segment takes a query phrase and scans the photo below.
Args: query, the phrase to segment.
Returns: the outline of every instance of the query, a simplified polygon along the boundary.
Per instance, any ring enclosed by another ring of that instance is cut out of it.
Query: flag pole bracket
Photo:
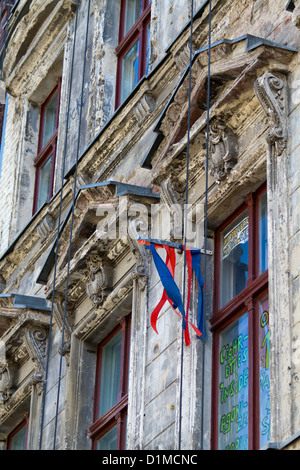
[[[142,238],[138,238],[138,242],[141,244],[149,244],[151,243],[159,245],[166,245],[176,249],[183,253],[184,250],[183,245],[181,244],[176,243],[164,240],[159,239],[145,238],[147,239]],[[211,255],[214,253],[210,250],[201,249],[193,247],[189,247],[191,251],[196,250],[198,251],[202,254]]]

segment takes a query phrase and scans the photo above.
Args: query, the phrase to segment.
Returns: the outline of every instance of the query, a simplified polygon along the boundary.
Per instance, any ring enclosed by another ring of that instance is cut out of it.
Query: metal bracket
[[[138,242],[145,242],[145,244],[150,243],[152,243],[160,245],[166,245],[177,249],[183,252],[184,250],[182,244],[178,244],[176,243],[158,239],[154,239],[148,238],[146,239],[138,238]],[[211,255],[214,253],[210,250],[199,249],[194,247],[189,247],[192,251],[195,250],[200,251],[201,254]]]

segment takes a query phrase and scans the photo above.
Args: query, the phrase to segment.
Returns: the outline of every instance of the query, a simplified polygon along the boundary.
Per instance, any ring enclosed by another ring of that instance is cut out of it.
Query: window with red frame
[[[119,42],[116,51],[118,59],[116,96],[116,108],[126,99],[143,76],[148,72],[149,58],[150,19],[151,13],[151,0],[121,0],[121,14],[120,19]]]
[[[130,330],[130,317],[123,317],[119,325],[104,341],[99,344],[97,354],[96,380],[95,391],[94,422],[90,429],[90,436],[92,440],[92,449],[97,450],[124,450],[126,445],[126,431],[127,415],[128,393],[128,374],[129,352]]]
[[[56,155],[57,137],[59,112],[60,94],[60,85],[61,81],[59,80],[57,85],[43,104],[41,108],[40,128],[38,146],[38,154],[34,162],[36,169],[36,173],[34,199],[33,212],[34,213],[41,208],[41,206],[51,198],[53,194],[53,188],[55,164]]]
[[[27,448],[27,443],[28,423],[29,417],[27,416],[10,434],[8,437],[7,444],[7,450],[26,450]]]
[[[258,191],[250,195],[243,206],[217,230],[216,237],[215,291],[214,310],[211,322],[213,334],[213,358],[212,445],[213,449],[232,450],[258,449],[267,446],[270,439],[270,359],[268,287],[267,195],[265,186]]]

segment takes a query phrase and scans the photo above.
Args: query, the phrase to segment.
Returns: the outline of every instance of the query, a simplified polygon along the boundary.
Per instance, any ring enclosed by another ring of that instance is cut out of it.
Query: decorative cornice
[[[210,76],[212,93],[210,102],[211,106],[210,117],[217,115],[218,111],[228,113],[239,100],[239,96],[244,94],[247,86],[250,91],[258,70],[269,68],[273,61],[280,64],[281,70],[285,72],[293,55],[297,52],[295,48],[290,47],[250,35],[246,35],[233,40],[224,39],[213,44],[212,49]],[[186,141],[188,106],[189,72],[190,67],[188,66],[155,125],[154,130],[156,136],[143,161],[142,167],[158,171],[166,157],[179,142]],[[207,66],[207,47],[195,51],[192,61],[191,95],[191,128],[196,121],[205,117],[206,113],[206,103],[207,99],[206,92],[208,75]],[[245,48],[241,47],[244,42]]]
[[[0,405],[4,405],[0,410],[0,418],[7,415],[28,392],[28,387],[34,385],[39,394],[42,392],[44,384],[46,360],[46,354],[47,340],[49,325],[49,309],[46,305],[44,299],[38,299],[33,297],[13,295],[3,295],[0,299],[0,317],[3,315],[11,319],[11,323],[1,337],[0,376]],[[19,383],[19,370],[28,360],[33,366],[26,383]]]
[[[4,62],[5,80],[10,93],[17,96],[21,93],[27,92],[30,85],[33,81],[33,75],[38,81],[43,74],[43,63],[48,60],[50,54],[54,59],[63,46],[64,41],[66,37],[66,27],[68,20],[72,15],[74,11],[74,4],[69,0],[63,0],[47,2],[40,0],[32,0],[29,11],[24,7],[24,12],[19,12],[19,17],[17,9],[15,16],[11,20],[7,38],[8,46]],[[19,73],[22,67],[22,74]],[[53,35],[49,34],[52,30]],[[40,67],[35,66],[39,63]],[[39,52],[40,56],[36,57]],[[38,43],[39,47],[35,47]],[[31,80],[27,79],[31,76]]]

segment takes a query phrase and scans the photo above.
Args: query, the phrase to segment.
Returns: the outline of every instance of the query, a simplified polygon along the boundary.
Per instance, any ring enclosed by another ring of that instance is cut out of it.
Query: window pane
[[[150,23],[148,23],[147,28],[147,40],[146,57],[146,75],[148,74],[149,70],[150,52]]]
[[[126,0],[125,15],[124,31],[124,35],[128,34],[127,33],[130,29],[136,22],[140,15],[142,7],[142,0]]]
[[[267,445],[270,440],[270,353],[269,318],[269,307],[268,298],[266,297],[260,302],[259,313],[260,311],[259,320],[259,363],[260,371],[259,369],[260,376],[259,380],[260,384],[260,446],[261,448]]]
[[[25,425],[11,438],[10,445],[10,450],[25,450],[26,446],[26,438],[27,426]]]
[[[248,275],[248,242],[249,226],[248,213],[246,210],[241,216],[234,221],[228,228],[222,232],[221,236],[220,289],[220,307],[222,307],[243,290],[246,286]]]
[[[139,54],[139,41],[136,41],[132,47],[124,56],[122,60],[122,72],[121,95],[121,103],[125,100],[134,88],[138,82],[138,76]]]
[[[268,267],[268,250],[267,227],[267,193],[264,193],[259,199],[259,274],[265,271]]]
[[[100,417],[116,404],[120,388],[120,377],[121,357],[121,353],[122,331],[119,331],[102,349],[101,378],[100,396],[99,417]]]
[[[49,200],[51,185],[52,165],[53,155],[51,155],[48,159],[41,167],[39,171],[38,195],[37,202],[37,210],[46,202]]]
[[[44,147],[54,133],[56,126],[56,118],[57,106],[58,96],[57,91],[50,100],[48,104],[46,106],[44,110],[43,133],[42,144],[42,148]]]
[[[225,450],[246,450],[248,447],[248,349],[248,314],[245,314],[220,334],[219,359],[219,392],[218,415],[218,443],[219,449]]]
[[[97,450],[117,450],[117,426],[115,426],[109,431],[101,438],[98,440],[97,445]]]

